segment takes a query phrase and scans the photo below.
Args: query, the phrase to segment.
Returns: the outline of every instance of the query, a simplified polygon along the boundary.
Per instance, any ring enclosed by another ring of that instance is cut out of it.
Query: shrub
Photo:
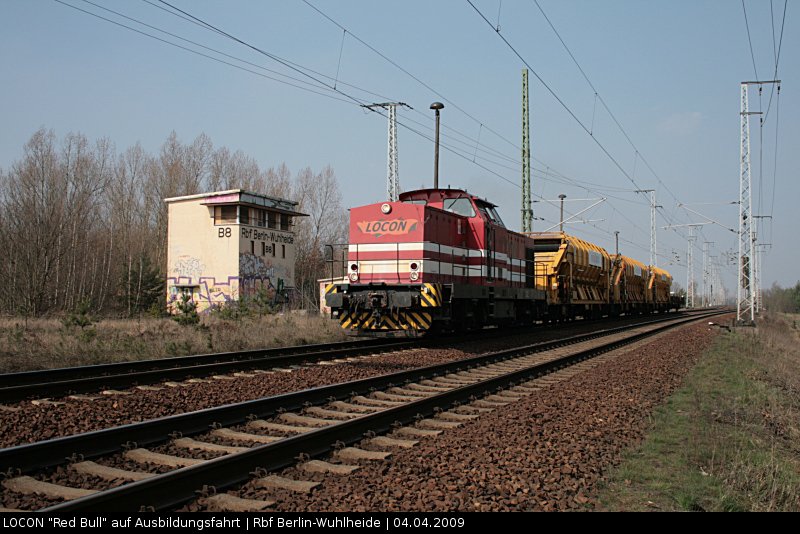
[[[83,329],[91,326],[96,322],[95,318],[91,315],[91,302],[87,299],[82,299],[73,312],[69,313],[62,321],[62,323],[67,329],[77,326]]]
[[[172,317],[175,321],[184,326],[194,326],[199,324],[200,320],[197,310],[197,304],[191,300],[189,293],[184,293],[182,296],[180,301],[176,302],[175,306],[178,311],[179,312]]]

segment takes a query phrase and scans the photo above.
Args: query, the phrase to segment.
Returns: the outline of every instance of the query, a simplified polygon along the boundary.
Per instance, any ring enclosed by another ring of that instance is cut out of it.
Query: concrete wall
[[[176,284],[200,286],[193,289],[192,299],[197,303],[198,311],[204,311],[214,304],[221,304],[238,299],[240,294],[239,277],[239,252],[238,225],[214,225],[212,207],[201,204],[203,198],[189,200],[168,203],[168,243],[167,298],[168,306],[174,305],[175,301],[180,299],[180,291],[175,288]]]

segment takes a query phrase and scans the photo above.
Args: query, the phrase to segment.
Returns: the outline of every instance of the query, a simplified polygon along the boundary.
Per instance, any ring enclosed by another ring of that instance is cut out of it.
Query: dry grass
[[[231,351],[343,340],[345,336],[336,322],[316,315],[287,313],[227,320],[214,316],[203,317],[200,327],[180,325],[168,318],[105,319],[83,328],[79,326],[65,326],[63,319],[42,319],[0,318],[0,373],[39,369],[168,357],[202,353]]]
[[[774,314],[761,318],[756,329],[741,328],[719,337],[713,349],[706,354],[687,378],[685,384],[655,416],[652,431],[639,449],[630,452],[623,463],[610,475],[607,486],[600,492],[601,509],[615,509],[800,511],[800,315]]]

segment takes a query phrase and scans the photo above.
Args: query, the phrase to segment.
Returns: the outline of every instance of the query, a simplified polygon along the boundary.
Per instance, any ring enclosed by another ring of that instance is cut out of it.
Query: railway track
[[[346,446],[335,452],[336,464],[312,459],[330,453],[335,443],[350,444],[360,441],[365,433],[382,434],[397,426],[414,422],[416,426],[397,429],[393,438],[376,437],[375,446],[387,446],[463,422],[472,416],[451,406],[483,395],[487,408],[502,401],[503,396],[492,392],[585,360],[666,329],[722,312],[713,312],[678,318],[671,317],[637,325],[608,329],[592,334],[485,354],[469,359],[257,400],[1,450],[0,469],[14,474],[2,482],[7,491],[41,495],[40,504],[52,512],[92,510],[135,511],[141,508],[171,509],[189,500],[204,486],[223,488],[249,480],[251,471],[258,470],[260,485],[291,490],[306,481],[286,481],[267,473],[294,464],[302,452],[302,470],[341,470],[350,462],[386,454]],[[207,502],[219,509],[255,509],[265,504],[222,495],[208,495]],[[99,482],[99,487],[87,488],[83,477]],[[64,465],[65,454],[73,460]],[[55,465],[61,474],[52,476]],[[128,483],[112,488],[122,480]]]
[[[0,375],[0,403],[13,403],[28,399],[52,399],[70,395],[95,393],[105,390],[116,390],[143,387],[168,381],[177,381],[265,369],[286,368],[324,361],[328,361],[403,350],[418,347],[434,347],[456,342],[460,343],[512,334],[521,328],[509,328],[481,332],[459,337],[449,336],[438,338],[396,339],[371,339],[298,346],[207,354],[168,358],[12,373]],[[574,327],[574,322],[557,327],[562,328]]]
[[[51,398],[74,394],[90,393],[107,389],[117,389],[148,385],[165,381],[190,379],[257,369],[294,366],[309,363],[406,349],[419,345],[419,340],[370,339],[320,344],[186,356],[180,357],[54,369],[6,374],[0,374],[0,402],[15,402],[30,398]]]

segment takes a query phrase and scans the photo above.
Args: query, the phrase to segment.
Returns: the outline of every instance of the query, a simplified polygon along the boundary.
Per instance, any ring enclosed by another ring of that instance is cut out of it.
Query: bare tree
[[[347,236],[347,214],[341,203],[341,195],[335,174],[331,166],[326,166],[322,171],[316,174],[308,167],[298,173],[295,180],[294,199],[300,202],[300,209],[310,217],[301,217],[295,227],[296,257],[295,282],[306,304],[314,306],[318,299],[318,279],[325,275],[324,245],[332,243],[341,243]]]
[[[96,310],[119,311],[127,315],[138,313],[159,293],[159,273],[165,273],[167,214],[164,198],[215,190],[239,188],[301,202],[299,208],[311,216],[296,220],[296,283],[309,305],[313,305],[317,278],[324,275],[323,246],[330,242],[342,242],[346,233],[346,216],[335,174],[329,166],[317,173],[306,167],[294,177],[285,164],[262,170],[254,159],[241,152],[222,147],[214,150],[210,139],[203,133],[187,146],[172,131],[156,156],[148,155],[139,143],[117,155],[111,142],[105,139],[92,143],[82,134],[68,133],[59,143],[52,131],[40,128],[25,145],[22,158],[7,170],[0,169],[0,246],[8,252],[0,263],[0,282],[6,290],[0,296],[0,311],[30,315],[73,309],[88,300]]]

